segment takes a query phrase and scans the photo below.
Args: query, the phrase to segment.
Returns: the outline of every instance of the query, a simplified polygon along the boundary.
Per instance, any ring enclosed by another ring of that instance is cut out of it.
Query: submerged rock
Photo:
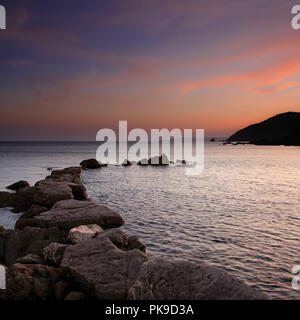
[[[132,166],[132,163],[128,160],[124,160],[123,164],[122,162],[122,166],[128,167],[126,166]]]
[[[118,227],[124,224],[124,221],[120,215],[114,212],[105,206],[99,205],[96,201],[92,200],[80,201],[72,199],[70,200],[65,200],[55,203],[51,210],[42,213],[30,219],[26,219],[22,220],[22,227],[28,226],[32,226],[46,228],[53,226],[63,229],[69,230],[82,225],[95,224],[99,225],[104,229]]]
[[[86,169],[96,169],[101,168],[101,166],[99,162],[95,159],[87,159],[89,160],[85,160],[80,163],[81,166]]]
[[[71,229],[68,236],[69,240],[74,244],[77,244],[81,242],[92,238],[96,236],[96,234],[103,231],[103,229],[99,226],[95,224],[91,224],[93,225],[82,225],[78,227]]]
[[[133,300],[231,300],[268,299],[267,295],[261,293],[245,284],[244,282],[230,275],[221,269],[204,263],[199,264],[183,261],[172,261],[162,258],[152,258],[141,266],[139,273],[135,282],[129,291],[129,298]]]
[[[30,187],[29,183],[27,181],[21,180],[13,184],[6,187],[7,189],[17,191],[21,189],[27,188]]]
[[[170,162],[168,158],[165,154],[164,154],[160,156],[156,156],[149,159],[144,159],[140,160],[137,164],[141,166],[145,166],[149,165],[154,166],[166,166],[170,165]]]

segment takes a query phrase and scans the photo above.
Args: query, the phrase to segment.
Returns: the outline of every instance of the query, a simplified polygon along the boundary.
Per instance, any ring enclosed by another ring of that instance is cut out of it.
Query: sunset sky
[[[209,1],[193,0],[84,0],[41,1],[37,0],[0,0],[0,4],[7,8],[7,30],[0,30],[0,140],[58,140],[94,140],[98,130],[102,128],[116,128],[119,120],[128,120],[129,128],[204,128],[207,136],[227,137],[238,129],[281,112],[290,111],[300,111],[300,32],[291,28],[291,8],[300,1],[280,0],[213,0]]]

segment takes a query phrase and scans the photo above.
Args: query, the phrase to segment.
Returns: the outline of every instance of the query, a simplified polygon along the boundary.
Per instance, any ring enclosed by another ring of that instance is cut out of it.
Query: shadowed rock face
[[[247,141],[254,144],[271,145],[300,145],[300,113],[294,112],[288,112],[286,113],[280,114],[266,120],[260,123],[249,126],[237,132],[233,135],[226,140],[228,141]]]
[[[40,228],[32,228],[28,227],[20,231],[6,230],[0,227],[0,263],[10,266],[16,262],[16,260],[29,254],[36,254],[41,255],[43,248],[47,246],[53,242],[64,242],[65,237],[66,235],[57,228],[42,229]]]
[[[243,283],[243,282],[231,276],[219,268],[205,264],[196,264],[184,261],[172,261],[161,258],[153,258],[142,265],[136,280],[129,291],[129,299],[136,300],[214,300],[257,299],[268,299],[268,297]]]
[[[104,229],[118,227],[124,224],[122,217],[108,208],[100,205],[95,201],[92,200],[80,201],[72,199],[73,200],[65,200],[55,203],[51,210],[42,213],[30,219],[22,219],[22,227],[28,226],[32,226],[46,228],[53,226],[55,226],[61,229],[66,229],[68,230],[83,225],[96,224],[100,226]]]
[[[7,189],[17,191],[20,189],[26,188],[30,187],[29,183],[27,181],[21,180],[13,184],[6,187]]]
[[[57,202],[61,200],[71,199],[82,200],[87,200],[87,195],[86,190],[80,179],[81,169],[80,167],[72,167],[61,170],[55,170],[47,178],[36,183],[34,187],[21,188],[16,193],[0,192],[0,207],[14,207],[13,212],[24,212],[34,205],[50,208]]]
[[[115,246],[108,237],[100,236],[93,239],[85,241],[77,245],[66,248],[63,260],[61,266],[70,272],[77,283],[85,291],[89,292],[95,299],[102,300],[120,300],[127,299],[128,291],[131,286],[134,282],[140,268],[143,263],[147,260],[147,256],[138,250],[123,251]]]

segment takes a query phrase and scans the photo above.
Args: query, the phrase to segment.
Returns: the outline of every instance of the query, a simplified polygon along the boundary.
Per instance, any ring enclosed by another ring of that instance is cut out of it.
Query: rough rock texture
[[[24,264],[44,264],[43,260],[39,255],[35,254],[30,254],[16,260],[17,263]]]
[[[4,229],[0,229],[0,263],[10,266],[16,262],[16,260],[29,254],[34,254],[41,255],[43,248],[50,244],[52,242],[61,242],[65,241],[66,234],[61,231],[57,228],[53,227],[48,229],[34,228],[28,227],[22,230],[8,231]]]
[[[95,159],[87,159],[89,160],[85,160],[80,163],[81,166],[86,169],[96,169],[101,168],[101,166],[99,162]]]
[[[240,281],[219,268],[205,264],[196,264],[184,261],[172,261],[161,258],[153,258],[142,265],[136,281],[129,291],[129,299],[138,300],[207,300],[264,299],[269,299],[266,295],[259,292]]]
[[[44,260],[48,265],[52,266],[56,266],[56,267],[60,266],[65,250],[68,246],[68,245],[52,242],[52,243],[45,247],[44,247],[42,255],[43,255]]]
[[[102,232],[103,230],[100,226],[93,224],[91,225],[84,225],[71,229],[68,236],[69,240],[74,244],[77,244],[83,241],[88,240],[96,236],[96,234]]]
[[[21,189],[27,188],[30,187],[29,183],[27,181],[21,180],[13,184],[6,187],[7,189],[17,191]]]
[[[63,270],[43,265],[28,265],[16,264],[7,269],[6,280],[6,290],[0,290],[0,300],[51,300],[55,299],[55,284],[59,281],[65,277]]]
[[[77,283],[84,291],[90,293],[94,299],[105,299],[109,300],[114,299],[119,300],[127,298],[129,288],[131,287],[142,264],[147,260],[147,256],[138,250],[123,251],[115,246],[110,239],[104,236],[100,233],[96,238],[82,242],[78,245],[70,246],[65,250],[64,257],[61,266],[70,272]]]
[[[68,230],[82,225],[91,224],[96,224],[105,229],[109,228],[118,227],[124,224],[122,217],[108,208],[100,205],[95,201],[92,200],[80,201],[72,199],[73,200],[58,201],[52,208],[52,209],[30,219],[24,219],[22,223],[22,227],[29,226],[43,227],[46,228],[53,226],[57,226],[59,228]]]

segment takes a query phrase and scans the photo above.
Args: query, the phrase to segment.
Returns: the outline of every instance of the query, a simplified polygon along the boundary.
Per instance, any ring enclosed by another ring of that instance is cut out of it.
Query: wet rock
[[[30,187],[29,183],[27,181],[21,180],[13,184],[6,187],[7,189],[17,191],[21,189],[24,189]]]
[[[70,246],[65,250],[64,257],[61,266],[71,273],[76,283],[82,288],[84,292],[88,292],[93,298],[101,300],[104,299],[109,300],[113,299],[118,300],[126,299],[128,294],[129,289],[135,281],[136,276],[142,264],[147,260],[147,256],[138,250],[123,251],[115,246],[110,239],[104,236],[101,232],[96,238],[82,242],[78,245]]]
[[[129,298],[135,300],[233,300],[237,299],[241,300],[256,299],[265,299],[269,298],[265,294],[261,293],[250,287],[240,280],[231,276],[221,269],[203,263],[197,264],[184,261],[172,261],[162,258],[153,258],[143,264],[140,270],[136,281],[129,291]]]
[[[70,288],[71,287],[70,283],[69,283],[65,281],[60,281],[55,284],[55,296],[57,300],[63,300],[66,296],[67,295]]]
[[[0,290],[0,300],[55,300],[55,284],[59,281],[64,278],[64,274],[65,274],[63,270],[43,265],[31,265],[15,264],[7,269],[6,280],[6,290]]]
[[[74,291],[70,293],[65,297],[65,299],[63,300],[70,301],[77,301],[84,300],[85,298],[85,297],[84,293],[78,291]]]
[[[132,166],[132,163],[128,160],[124,160],[123,164],[122,162],[122,166],[128,167],[126,166]]]
[[[149,165],[154,166],[167,166],[171,163],[170,162],[166,155],[162,154],[164,155],[158,156],[156,156],[149,159],[144,159],[140,160],[137,164],[141,166],[145,166]]]
[[[101,166],[99,162],[95,159],[87,159],[89,160],[85,160],[80,163],[81,166],[86,169],[96,169],[101,168]]]
[[[95,237],[96,234],[103,231],[103,230],[100,226],[93,224],[91,225],[84,225],[71,229],[68,236],[69,240],[74,244],[77,244],[81,242],[92,238]]]
[[[42,255],[46,263],[51,266],[56,266],[56,267],[60,266],[65,250],[66,249],[68,245],[52,242],[52,243],[45,247],[44,247]]]
[[[17,263],[24,264],[43,264],[43,259],[38,255],[34,254],[30,254],[16,260]]]
[[[100,226],[104,229],[118,227],[124,224],[122,217],[108,208],[99,204],[95,201],[92,200],[80,201],[72,199],[73,200],[66,200],[55,203],[51,210],[42,213],[30,219],[23,219],[23,226],[33,226],[47,228],[54,226],[59,228],[68,230],[83,225],[96,224]]]

